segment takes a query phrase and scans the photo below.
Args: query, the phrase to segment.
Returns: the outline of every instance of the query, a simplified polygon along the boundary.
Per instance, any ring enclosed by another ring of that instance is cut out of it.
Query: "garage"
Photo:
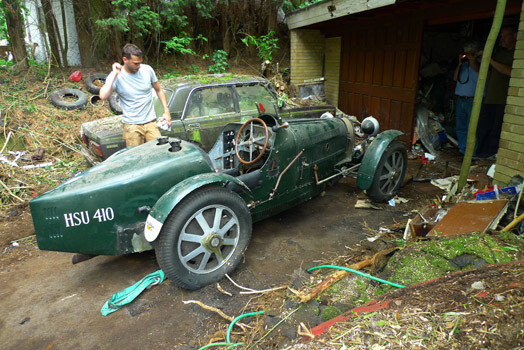
[[[426,97],[431,109],[446,118],[447,128],[453,123],[453,71],[465,41],[474,38],[484,43],[491,26],[496,4],[492,1],[469,1],[446,0],[429,2],[411,1],[323,1],[287,15],[287,22],[291,32],[291,84],[298,85],[308,80],[324,78],[327,102],[337,105],[344,112],[355,116],[360,120],[370,115],[378,119],[383,129],[399,129],[405,133],[403,141],[411,142],[416,121],[416,106],[422,97]],[[520,39],[519,35],[512,78],[509,94],[515,94],[515,99],[508,99],[497,162],[497,172],[496,181],[507,182],[511,176],[524,170],[522,154],[518,150],[524,148],[524,117],[519,113],[522,97],[518,96],[520,60]],[[522,1],[507,1],[504,20],[519,21],[522,5]],[[426,96],[430,85],[432,91]]]

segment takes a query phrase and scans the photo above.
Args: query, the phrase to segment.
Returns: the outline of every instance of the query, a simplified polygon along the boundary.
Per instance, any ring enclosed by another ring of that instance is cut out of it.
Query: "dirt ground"
[[[107,317],[100,316],[100,308],[111,296],[158,269],[154,254],[146,253],[123,256],[100,256],[76,265],[71,264],[73,254],[41,251],[36,246],[31,216],[26,201],[63,181],[76,171],[79,155],[71,156],[71,146],[80,142],[76,129],[82,122],[104,117],[111,113],[105,108],[91,107],[79,113],[58,111],[43,97],[66,80],[59,77],[44,85],[28,76],[26,85],[0,82],[11,100],[0,100],[14,110],[10,126],[25,138],[28,148],[45,147],[47,160],[54,161],[52,169],[38,170],[14,175],[7,165],[0,168],[3,181],[12,189],[20,185],[23,190],[2,197],[8,210],[0,214],[0,334],[1,349],[67,349],[76,348],[99,349],[127,348],[196,349],[211,342],[224,341],[229,322],[214,312],[183,302],[193,300],[215,308],[232,317],[256,310],[268,310],[268,315],[254,317],[244,322],[251,327],[243,331],[235,327],[232,336],[260,349],[280,349],[288,347],[322,349],[348,347],[386,349],[380,335],[395,338],[381,328],[384,320],[393,318],[413,323],[435,320],[434,327],[442,333],[449,324],[469,315],[452,315],[451,319],[438,320],[436,313],[449,296],[438,283],[417,290],[416,298],[408,292],[389,296],[404,305],[366,318],[371,328],[353,324],[338,325],[335,329],[356,339],[354,330],[371,336],[354,343],[341,336],[336,342],[324,336],[308,344],[291,344],[298,334],[296,326],[277,325],[281,310],[293,305],[284,289],[264,294],[241,294],[241,289],[226,279],[197,291],[189,291],[178,288],[168,280],[146,291],[132,303]],[[398,195],[409,200],[394,207],[379,203],[379,209],[354,209],[357,200],[366,198],[365,194],[358,190],[354,179],[344,179],[321,196],[288,211],[254,225],[252,240],[244,260],[231,277],[242,286],[260,290],[281,286],[293,286],[296,277],[312,266],[346,261],[382,249],[386,244],[402,236],[401,232],[371,243],[365,239],[378,233],[381,227],[401,226],[413,212],[441,199],[444,192],[430,184],[427,180],[458,174],[462,158],[454,151],[446,151],[437,161],[422,165],[417,159],[410,159],[405,184]],[[490,300],[466,298],[465,302],[472,311],[476,309],[487,343],[467,343],[468,328],[460,326],[464,339],[458,343],[449,335],[450,343],[442,343],[442,348],[505,348],[506,343],[493,341],[492,337],[511,337],[522,340],[522,333],[510,332],[511,327],[522,330],[522,270],[521,266],[507,271],[516,284],[513,289],[501,292],[508,297],[499,309],[490,308]],[[491,162],[474,161],[474,171],[479,184],[488,183],[485,173]],[[498,286],[501,276],[486,270],[477,274],[487,285]],[[457,301],[465,284],[449,281],[457,293]],[[17,201],[13,195],[21,196],[26,203],[13,205]],[[402,343],[399,348],[414,348],[411,343]],[[501,321],[510,326],[495,328]],[[306,322],[306,327],[313,327],[316,323]],[[465,312],[447,307],[452,312]],[[53,172],[52,178],[44,176]]]
[[[0,249],[0,312],[0,338],[5,349],[130,348],[195,349],[223,336],[230,322],[213,312],[205,310],[194,304],[184,304],[183,301],[196,300],[234,317],[243,313],[270,306],[275,309],[285,301],[283,291],[268,295],[240,294],[241,290],[225,279],[220,282],[221,289],[231,292],[232,296],[225,295],[214,284],[197,291],[189,291],[178,288],[168,280],[146,291],[131,304],[106,317],[101,316],[100,309],[112,294],[131,285],[144,276],[158,269],[153,252],[123,256],[100,256],[76,265],[70,263],[73,254],[39,251],[33,238],[20,241],[18,247],[4,245]],[[380,204],[380,210],[353,208],[358,198],[367,198],[356,186],[354,179],[344,179],[321,196],[295,208],[254,225],[252,241],[243,262],[231,277],[239,285],[259,290],[289,284],[296,272],[323,263],[330,263],[349,251],[359,249],[363,239],[378,232],[380,227],[404,221],[412,209],[418,209],[442,195],[442,191],[428,183],[411,181],[411,177],[440,176],[445,169],[445,161],[421,167],[416,160],[410,160],[409,171],[399,195],[410,200],[406,203],[392,206]],[[28,209],[19,208],[19,214],[0,223],[0,235],[14,235],[19,238],[34,234]],[[453,156],[448,161],[448,172],[455,175],[461,159]],[[286,344],[262,341],[256,348],[283,348]]]

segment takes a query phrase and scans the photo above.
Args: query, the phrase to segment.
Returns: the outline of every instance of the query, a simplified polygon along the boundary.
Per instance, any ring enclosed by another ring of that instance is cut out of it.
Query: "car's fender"
[[[193,176],[182,181],[177,184],[160,197],[151,210],[146,221],[144,232],[145,237],[148,242],[152,242],[157,238],[166,219],[173,209],[189,194],[201,187],[213,184],[219,184],[224,185],[228,183],[234,183],[251,195],[251,190],[240,180],[230,175],[222,173],[206,173]]]
[[[390,143],[399,136],[404,134],[403,132],[396,130],[388,130],[379,134],[371,143],[365,153],[358,172],[357,179],[357,186],[363,190],[369,189],[373,181],[375,171],[382,156],[382,155]]]

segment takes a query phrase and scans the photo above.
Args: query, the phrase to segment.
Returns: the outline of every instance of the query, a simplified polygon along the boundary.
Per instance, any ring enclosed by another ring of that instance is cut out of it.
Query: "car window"
[[[162,116],[164,110],[162,105],[156,93],[154,93],[153,96],[153,104],[156,116],[158,117]],[[169,101],[173,93],[172,89],[163,88],[166,97],[166,101],[170,102]]]
[[[184,85],[180,85],[175,88],[174,96],[169,103],[169,107],[172,118],[177,119],[181,118],[188,96],[191,91],[192,87],[189,83]]]
[[[239,99],[239,104],[242,115],[258,114],[257,104],[262,104],[261,113],[275,113],[275,109],[276,101],[274,97],[265,86],[261,85],[253,85],[249,86],[245,85],[246,86],[240,86],[236,88],[238,93]]]
[[[211,87],[209,88],[204,88],[193,91],[190,97],[185,119],[204,116],[212,116],[222,114],[235,112],[234,106],[233,93],[232,89],[228,87]]]

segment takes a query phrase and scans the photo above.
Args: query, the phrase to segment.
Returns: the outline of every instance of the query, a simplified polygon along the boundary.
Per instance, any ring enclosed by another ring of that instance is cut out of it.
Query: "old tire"
[[[107,75],[105,74],[95,74],[88,77],[85,82],[87,91],[88,91],[93,94],[98,95],[102,86],[104,85]]]
[[[63,88],[58,90],[57,90],[52,93],[50,98],[52,104],[56,107],[63,109],[70,110],[83,108],[87,103],[87,95],[83,92],[77,89]],[[63,98],[72,96],[77,99],[70,101]]]
[[[367,191],[368,197],[375,202],[385,202],[395,196],[403,181],[407,167],[407,153],[406,148],[403,143],[397,140],[393,140],[388,146],[384,152],[377,166],[371,187]]]
[[[120,100],[120,98],[118,94],[117,93],[113,93],[108,100],[109,100],[109,106],[111,110],[112,111],[116,114],[118,115],[123,113],[122,109],[119,102]]]
[[[224,275],[233,271],[240,262],[243,254],[247,248],[251,237],[252,227],[250,212],[245,203],[236,193],[220,187],[209,187],[195,191],[178,204],[165,222],[155,247],[155,251],[158,264],[172,282],[186,289],[196,290],[221,279]]]

